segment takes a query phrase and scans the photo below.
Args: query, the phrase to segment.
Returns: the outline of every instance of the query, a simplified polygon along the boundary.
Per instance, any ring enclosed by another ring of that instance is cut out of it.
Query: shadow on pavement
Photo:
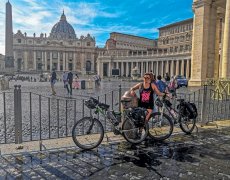
[[[140,145],[134,146],[126,142],[112,143],[102,145],[96,149],[91,151],[82,151],[75,147],[38,152],[4,155],[0,157],[0,179],[76,179],[159,179],[163,178],[176,179],[180,178],[191,179],[226,179],[230,178],[229,172],[230,164],[230,155],[229,151],[230,147],[230,128],[203,132],[196,135],[177,135],[164,142],[155,142],[148,139]]]

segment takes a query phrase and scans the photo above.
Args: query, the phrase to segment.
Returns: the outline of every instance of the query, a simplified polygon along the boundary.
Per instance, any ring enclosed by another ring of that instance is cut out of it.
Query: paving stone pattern
[[[91,151],[82,151],[75,147],[58,149],[39,152],[4,155],[0,157],[0,179],[88,179],[97,180],[106,179],[128,179],[179,179],[208,179],[230,179],[230,127],[220,129],[210,129],[200,133],[191,135],[176,135],[164,142],[154,142],[149,139],[137,146],[133,146],[126,142],[115,143],[111,142]]]

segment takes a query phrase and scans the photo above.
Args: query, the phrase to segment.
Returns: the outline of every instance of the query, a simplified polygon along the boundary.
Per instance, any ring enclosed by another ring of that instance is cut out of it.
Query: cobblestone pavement
[[[107,143],[92,151],[82,151],[75,147],[57,149],[46,151],[28,153],[30,152],[5,155],[0,156],[0,179],[95,179],[147,179],[208,179],[230,179],[230,126],[220,129],[210,129],[191,135],[175,135],[165,142],[158,143],[147,140],[139,146],[132,146],[126,142],[115,143],[111,142]]]

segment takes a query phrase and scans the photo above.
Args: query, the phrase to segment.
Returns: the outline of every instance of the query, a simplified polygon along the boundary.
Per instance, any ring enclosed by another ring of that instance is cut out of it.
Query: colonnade
[[[120,75],[125,77],[129,77],[131,76],[131,72],[136,66],[139,71],[140,75],[143,77],[144,73],[152,71],[155,75],[158,75],[165,76],[165,73],[169,73],[170,76],[178,75],[182,75],[187,77],[185,78],[190,78],[191,64],[191,59],[181,59],[179,60],[156,60],[148,61],[140,60],[142,61],[135,60],[131,60],[127,61],[119,60],[107,62],[99,61],[98,67],[98,71],[101,77],[108,76],[106,77],[111,77],[112,75],[112,69],[119,69],[120,71]]]

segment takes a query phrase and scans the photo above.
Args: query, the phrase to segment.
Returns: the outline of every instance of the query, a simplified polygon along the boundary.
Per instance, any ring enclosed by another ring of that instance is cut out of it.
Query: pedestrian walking
[[[101,79],[99,75],[96,75],[93,77],[95,81],[95,85],[98,89],[100,87],[100,83]]]
[[[177,87],[178,87],[176,78],[173,76],[172,76],[168,85],[168,89],[171,94],[172,92],[172,96],[177,97],[176,91]]]
[[[68,73],[66,72],[64,72],[62,77],[64,85],[64,88],[68,89],[67,90],[67,95],[69,95],[70,91],[69,92],[68,81]]]
[[[165,80],[166,85],[168,86],[170,81],[170,77],[168,73],[166,73],[164,78]]]
[[[161,93],[162,91],[162,93],[167,91],[167,87],[166,83],[162,81],[162,78],[160,74],[159,76],[158,74],[156,83],[158,88]]]
[[[77,74],[75,74],[75,76],[73,80],[73,88],[75,89],[79,89],[80,87],[79,78]]]
[[[52,95],[56,95],[56,92],[54,88],[55,82],[56,84],[57,76],[55,70],[56,69],[53,69],[51,75],[51,81],[50,79],[51,85]]]
[[[73,78],[73,74],[70,70],[67,77],[68,81],[69,89],[69,94],[72,95],[72,88]]]

